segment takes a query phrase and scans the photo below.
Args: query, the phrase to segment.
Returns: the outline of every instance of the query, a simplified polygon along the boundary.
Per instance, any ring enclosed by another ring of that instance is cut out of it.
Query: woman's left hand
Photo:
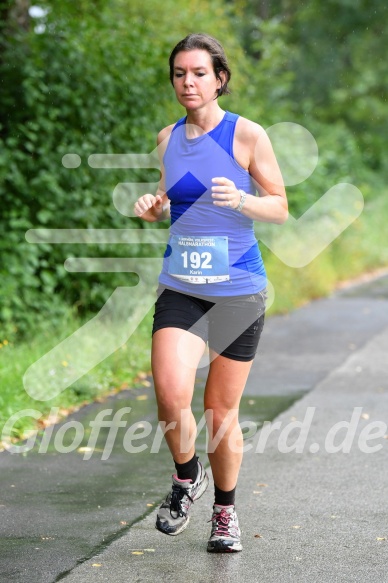
[[[218,184],[218,186],[212,186],[212,193],[213,203],[217,206],[224,207],[228,207],[235,210],[238,206],[241,198],[239,190],[235,186],[234,182],[224,177],[216,177],[212,179],[212,182]]]

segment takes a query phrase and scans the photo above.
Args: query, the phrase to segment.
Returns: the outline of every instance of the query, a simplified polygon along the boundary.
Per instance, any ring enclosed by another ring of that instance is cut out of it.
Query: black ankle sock
[[[182,464],[177,463],[174,459],[174,462],[177,473],[178,478],[182,480],[187,479],[191,479],[194,484],[197,477],[198,471],[198,462],[197,464],[198,457],[194,454],[192,459]]]
[[[224,506],[233,505],[234,505],[235,501],[235,497],[236,487],[232,490],[228,491],[224,491],[218,488],[216,484],[214,484],[215,494],[215,504]]]

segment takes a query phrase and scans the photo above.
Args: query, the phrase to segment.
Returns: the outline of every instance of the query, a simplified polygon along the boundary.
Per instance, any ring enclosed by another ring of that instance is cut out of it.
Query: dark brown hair
[[[176,55],[180,52],[193,50],[195,49],[206,50],[209,54],[211,58],[215,75],[221,82],[221,87],[218,91],[218,96],[229,94],[228,83],[231,77],[231,73],[223,47],[216,39],[206,34],[196,33],[188,35],[175,46],[169,58],[170,76],[170,80],[173,85],[174,69],[174,63]],[[227,78],[224,84],[219,73],[223,70]]]

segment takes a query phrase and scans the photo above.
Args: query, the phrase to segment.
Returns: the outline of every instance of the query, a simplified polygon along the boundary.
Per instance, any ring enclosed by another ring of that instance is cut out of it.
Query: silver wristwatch
[[[241,212],[242,209],[246,199],[247,193],[240,189],[238,191],[240,194],[240,201],[238,205],[235,209],[236,211]]]

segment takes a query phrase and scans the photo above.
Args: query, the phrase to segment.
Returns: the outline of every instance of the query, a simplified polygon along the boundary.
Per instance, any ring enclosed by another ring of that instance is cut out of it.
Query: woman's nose
[[[189,86],[192,85],[193,79],[191,75],[187,74],[184,79],[184,84],[185,86]]]

